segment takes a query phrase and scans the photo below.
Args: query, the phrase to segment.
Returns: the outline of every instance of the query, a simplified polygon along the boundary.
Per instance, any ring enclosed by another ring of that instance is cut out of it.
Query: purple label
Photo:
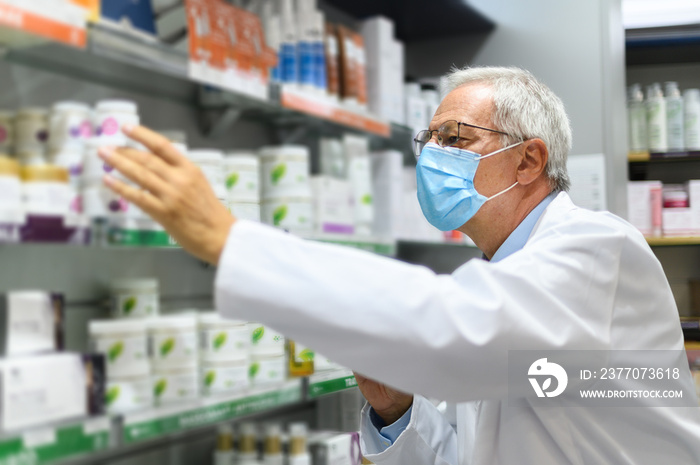
[[[117,134],[119,130],[119,125],[115,118],[110,117],[104,120],[102,124],[101,131],[102,134],[109,136]]]
[[[327,233],[344,234],[354,234],[354,227],[350,225],[337,224],[333,223],[323,223],[323,232]]]
[[[89,121],[83,121],[80,126],[80,133],[83,138],[90,138],[92,135],[93,130],[92,125]]]
[[[69,129],[69,134],[71,138],[79,138],[81,135],[80,129],[78,126],[74,126]]]
[[[43,143],[45,143],[48,139],[48,137],[49,135],[47,130],[44,129],[37,132],[36,136],[39,141]]]
[[[83,171],[83,166],[79,164],[75,165],[70,165],[69,170],[70,175],[76,177],[81,175]]]
[[[109,173],[113,171],[113,167],[109,165],[106,163],[104,163],[103,166],[103,171],[107,173]]]
[[[82,201],[81,197],[77,196],[76,196],[71,203],[70,208],[71,212],[82,213],[83,210]]]
[[[124,198],[120,198],[117,200],[113,200],[109,203],[108,207],[111,212],[125,212],[128,210],[129,204]]]

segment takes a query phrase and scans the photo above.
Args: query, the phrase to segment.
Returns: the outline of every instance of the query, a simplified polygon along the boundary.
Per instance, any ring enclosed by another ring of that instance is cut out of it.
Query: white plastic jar
[[[257,156],[249,152],[229,152],[223,161],[224,178],[227,191],[227,200],[231,203],[260,203],[260,188],[259,184],[260,174],[260,161]]]
[[[270,356],[256,355],[251,358],[249,373],[250,381],[252,386],[266,386],[280,384],[286,379],[286,358],[284,354],[282,355],[274,355]]]
[[[85,140],[89,139],[92,135],[91,110],[87,104],[79,102],[67,101],[58,102],[53,105],[49,119],[49,147],[54,151],[59,151],[68,146],[74,146],[81,147]]]
[[[249,375],[249,365],[247,361],[218,361],[214,362],[210,361],[208,362],[203,362],[201,369],[201,381],[202,391],[204,395],[213,395],[236,392],[244,390],[250,386]]]
[[[177,367],[193,367],[197,365],[199,353],[198,348],[197,325],[197,315],[177,315],[175,316],[164,316],[148,320],[147,324],[150,338],[151,354],[154,370],[162,370]]]
[[[115,318],[150,318],[159,315],[159,281],[154,278],[122,278],[110,281],[110,289],[112,301],[112,316]]]
[[[232,202],[228,204],[228,210],[239,219],[249,220],[250,221],[261,222],[261,208],[260,204],[256,203],[234,203]]]
[[[24,208],[28,214],[56,216],[64,216],[70,213],[79,211],[79,204],[78,193],[69,183],[69,174],[67,169],[52,165],[34,165],[32,166],[25,166],[22,170]]]
[[[14,143],[14,120],[15,116],[13,112],[7,111],[0,111],[0,152],[9,152],[13,149]]]
[[[282,334],[267,326],[257,323],[248,323],[247,326],[251,342],[251,347],[250,351],[251,355],[261,355],[272,356],[283,355],[285,352],[285,338]]]
[[[105,354],[106,368],[108,378],[133,377],[147,376],[150,372],[150,366],[148,356],[148,343],[146,327],[141,321],[129,320],[98,320],[89,322],[89,332],[92,349],[96,352]]]
[[[264,147],[259,151],[261,164],[262,195],[263,199],[286,197],[311,197],[309,175],[310,171],[309,158],[309,150],[306,146],[292,145],[276,146]]]
[[[45,145],[48,139],[48,110],[44,108],[30,107],[32,108],[23,108],[18,111],[15,118],[15,151],[19,153],[28,150],[42,149]]]
[[[220,361],[243,362],[248,361],[250,350],[250,334],[246,322],[222,318],[218,313],[212,312],[199,315],[200,339],[201,357],[203,361]]]
[[[0,209],[5,209],[18,210],[22,208],[22,184],[20,180],[20,176],[21,170],[18,162],[4,155],[0,155],[0,193]]]
[[[82,177],[84,165],[84,151],[82,147],[76,146],[67,146],[56,152],[53,152],[49,160],[51,164],[64,168],[68,170],[70,183],[73,188],[77,190],[80,190],[82,186]]]
[[[262,222],[270,225],[289,230],[304,232],[313,230],[314,224],[314,220],[313,205],[311,197],[285,197],[281,198],[271,198],[263,200],[261,207],[261,216]]]
[[[223,152],[213,149],[196,149],[187,151],[188,158],[196,165],[200,168],[217,196],[221,201],[225,203],[226,193],[224,182],[223,159]]]
[[[122,127],[127,124],[130,125],[138,125],[140,122],[136,103],[126,100],[104,100],[97,102],[95,110],[95,134],[104,144],[115,145],[124,145],[127,140],[126,136],[122,133]]]
[[[151,375],[134,377],[127,377],[115,379],[108,379],[106,385],[105,399],[106,409],[108,413],[113,414],[123,413],[145,409],[152,407],[154,403],[153,398],[153,388]]]
[[[184,368],[173,368],[165,370],[160,370],[154,373],[152,377],[152,389],[154,397],[154,405],[162,405],[182,401],[195,399],[199,396],[200,376],[197,367],[186,367]]]

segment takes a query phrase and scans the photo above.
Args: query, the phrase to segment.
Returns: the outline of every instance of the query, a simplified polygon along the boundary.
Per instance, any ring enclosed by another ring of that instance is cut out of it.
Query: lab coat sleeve
[[[457,437],[454,429],[437,409],[426,399],[421,396],[415,395],[410,420],[408,425],[393,444],[388,448],[382,443],[379,435],[373,433],[377,431],[370,418],[369,413],[370,406],[366,404],[362,411],[361,426],[361,444],[363,456],[377,465],[404,465],[412,463],[430,465],[458,465],[458,452]]]
[[[232,228],[219,263],[215,285],[217,308],[226,317],[262,322],[347,367],[401,390],[455,402],[508,397],[507,369],[508,349],[607,349],[609,329],[622,238],[604,226],[590,227],[585,237],[571,240],[558,233],[546,238],[547,246],[526,248],[495,264],[473,259],[451,275],[437,275],[427,268],[344,247],[307,241],[266,226],[239,220]]]

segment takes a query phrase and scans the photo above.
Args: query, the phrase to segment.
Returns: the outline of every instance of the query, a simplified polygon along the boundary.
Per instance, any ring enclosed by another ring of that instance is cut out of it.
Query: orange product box
[[[93,22],[97,22],[100,17],[100,0],[68,0],[72,3],[82,7],[87,11],[87,17],[88,21]]]

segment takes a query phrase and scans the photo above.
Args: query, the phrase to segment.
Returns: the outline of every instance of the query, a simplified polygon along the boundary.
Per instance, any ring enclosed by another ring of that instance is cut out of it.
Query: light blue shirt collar
[[[491,258],[490,262],[495,263],[522,249],[526,243],[539,219],[546,208],[552,201],[557,196],[557,192],[553,192],[543,199],[526,217],[508,237]]]

